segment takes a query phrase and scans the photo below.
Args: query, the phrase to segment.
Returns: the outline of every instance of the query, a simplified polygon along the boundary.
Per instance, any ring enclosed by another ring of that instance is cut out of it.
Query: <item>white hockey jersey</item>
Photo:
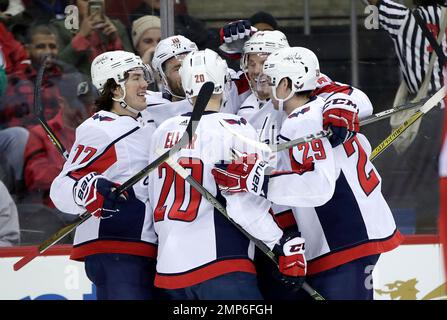
[[[172,102],[168,100],[163,99],[160,103],[149,104],[147,109],[150,115],[150,118],[154,123],[156,127],[160,126],[163,122],[176,116],[192,112],[193,108],[192,104],[186,99],[179,101]],[[227,103],[222,107],[221,112],[228,113],[236,114],[238,107],[231,103]],[[147,96],[147,102],[152,100],[152,96],[149,101]]]
[[[254,252],[254,247],[246,237],[194,189],[178,176],[167,164],[163,164],[149,178],[149,191],[150,201],[154,207],[155,230],[159,240],[155,286],[172,289],[190,286],[230,272],[256,272],[251,260]],[[218,121],[222,119],[233,126],[235,130],[248,137],[255,138],[256,134],[253,128],[240,117],[230,114],[206,112],[199,123],[192,143],[186,148],[180,151],[171,157],[189,171],[191,175],[226,207],[229,216],[248,232],[272,248],[282,235],[281,229],[276,225],[268,211],[270,207],[269,201],[248,193],[243,193],[223,196],[218,189],[211,172],[215,164],[223,160],[231,161],[230,149],[235,148],[240,151],[255,152],[243,144],[220,125]],[[151,161],[159,155],[154,152],[159,148],[162,152],[172,147],[182,135],[189,120],[189,116],[179,116],[164,122],[154,133],[151,140]]]
[[[192,111],[193,107],[188,99],[172,102],[161,92],[155,92],[147,90],[146,95],[146,101],[151,119],[157,127],[166,120]],[[224,94],[226,101],[220,112],[224,113],[237,114],[240,106],[245,99],[246,99],[250,92],[247,82],[243,73],[237,73],[233,70],[229,69],[232,81],[228,91],[225,91]]]
[[[259,101],[253,92],[242,104],[237,114],[247,120],[255,129],[258,135],[258,140],[267,144],[274,144],[278,142],[278,137],[281,127],[282,122],[287,118],[286,112],[281,112],[275,109],[270,101]]]
[[[61,172],[53,181],[50,192],[50,197],[58,209],[64,212],[74,214],[82,214],[85,210],[76,204],[73,198],[73,187],[76,181],[90,172],[100,173],[113,182],[122,184],[141,170],[148,164],[149,152],[149,139],[156,128],[149,122],[147,113],[143,112],[137,120],[129,116],[120,116],[114,113],[105,111],[99,111],[80,125],[76,131],[76,139],[69,156]],[[147,187],[141,181],[132,187],[142,206],[135,210],[129,207],[129,211],[116,213],[111,218],[103,219],[92,217],[77,227],[74,242],[71,258],[77,260],[82,260],[85,256],[98,253],[118,253],[131,254],[152,257],[156,257],[156,236],[153,229],[152,210],[149,204]]]
[[[323,205],[332,197],[335,185],[335,161],[331,145],[327,138],[315,140],[311,143],[300,145],[289,150],[289,159],[287,171],[278,171],[271,175],[268,186],[268,193],[267,198],[273,202],[279,204],[291,206],[306,206],[310,207]],[[287,118],[284,122],[279,136],[280,142],[285,142],[308,135],[322,130],[322,112],[324,104],[324,100],[318,97],[314,97],[309,102],[302,106],[295,109]]]
[[[318,273],[359,258],[392,250],[401,243],[402,237],[396,227],[391,211],[381,193],[381,178],[373,165],[368,159],[371,148],[366,138],[361,133],[342,145],[332,148],[326,138],[295,147],[290,153],[289,169],[298,170],[308,166],[309,161],[314,163],[314,168],[299,175],[280,175],[270,178],[269,185],[268,198],[279,203],[297,206],[293,209],[299,229],[306,240],[306,257],[308,261],[308,274]],[[323,105],[315,100],[293,111],[283,124],[280,136],[285,142],[321,130]],[[350,99],[348,95],[338,93],[332,97],[336,98]],[[280,187],[288,184],[287,190]],[[293,197],[286,199],[289,194]]]
[[[287,114],[274,109],[273,105],[270,100],[266,101],[261,101],[252,93],[242,104],[239,110],[238,114],[249,122],[257,132],[257,140],[267,144],[274,144],[278,143],[278,138],[282,123],[287,118]],[[271,207],[275,220],[283,229],[296,224],[293,217],[292,208],[272,203]],[[269,165],[278,168],[284,167],[283,161],[288,162],[288,153],[284,151],[272,155],[273,157],[269,159]]]
[[[349,95],[354,103],[358,106],[359,110],[358,114],[360,121],[364,118],[373,114],[373,107],[371,101],[365,93],[359,89],[346,84],[340,83],[332,80],[327,76],[322,73],[320,77],[317,81],[317,87],[314,91],[312,95],[321,97],[325,100],[331,95],[337,93],[343,93]]]

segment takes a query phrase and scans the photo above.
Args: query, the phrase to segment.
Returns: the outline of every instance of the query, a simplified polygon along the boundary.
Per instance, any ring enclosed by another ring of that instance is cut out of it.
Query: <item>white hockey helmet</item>
[[[223,94],[225,85],[229,82],[229,74],[227,64],[217,53],[209,49],[197,51],[191,52],[185,57],[179,70],[179,72],[184,90],[188,99],[197,96],[203,84],[209,81],[213,82],[215,86],[213,94]]]
[[[99,91],[101,92],[108,79],[114,79],[116,83],[123,87],[127,71],[137,68],[141,68],[146,72],[150,79],[146,79],[150,84],[153,80],[148,67],[142,62],[140,57],[130,52],[117,50],[103,53],[97,56],[92,62],[91,71],[92,82]]]
[[[292,93],[307,91],[311,91],[315,89],[317,85],[317,80],[320,74],[318,58],[316,56],[311,50],[301,47],[290,47],[281,49],[275,52],[268,57],[264,63],[263,68],[263,75],[268,76],[270,85],[274,87],[273,93],[276,94],[276,89],[280,81],[284,78],[289,78],[292,82]]]
[[[114,79],[117,84],[123,89],[123,96],[119,98],[111,98],[115,101],[119,102],[122,107],[127,109],[136,114],[138,114],[139,111],[129,106],[125,100],[126,96],[125,80],[128,73],[137,70],[142,70],[144,73],[144,78],[148,84],[148,85],[153,82],[153,77],[149,67],[143,63],[140,57],[130,52],[118,50],[103,53],[97,56],[92,62],[91,71],[92,82],[101,94],[108,79]]]
[[[156,47],[153,58],[152,63],[153,69],[159,73],[161,78],[165,81],[165,75],[163,69],[163,64],[168,60],[173,57],[177,56],[181,54],[187,53],[198,50],[197,45],[185,37],[181,35],[176,35],[164,39],[160,41]]]
[[[288,41],[285,35],[281,31],[275,30],[273,31],[259,31],[253,34],[249,40],[244,43],[243,52],[242,59],[240,60],[241,68],[245,73],[247,69],[248,55],[254,53],[263,54],[270,54],[277,50],[282,48],[289,47]]]

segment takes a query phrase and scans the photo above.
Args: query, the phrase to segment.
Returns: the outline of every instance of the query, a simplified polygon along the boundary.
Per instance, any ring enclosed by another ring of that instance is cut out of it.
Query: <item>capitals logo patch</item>
[[[223,119],[223,120],[232,125],[237,125],[235,124],[242,125],[246,125],[247,123],[247,121],[243,118],[239,119],[241,120],[229,119]]]
[[[98,120],[99,118],[99,121],[112,121],[116,120],[112,118],[107,116],[102,116],[98,114],[96,114],[91,117],[95,120]]]
[[[291,118],[297,117],[301,114],[304,114],[310,110],[310,106],[309,106],[305,108],[304,108],[297,112],[292,113],[288,118],[290,119]]]

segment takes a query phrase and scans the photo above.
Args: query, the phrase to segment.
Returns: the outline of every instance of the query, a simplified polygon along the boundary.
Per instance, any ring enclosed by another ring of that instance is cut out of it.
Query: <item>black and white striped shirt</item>
[[[410,9],[405,6],[390,0],[382,0],[378,2],[379,14],[379,20],[381,27],[389,33],[395,45],[396,51],[400,64],[404,79],[410,92],[416,94],[421,86],[428,68],[431,55],[433,51],[428,41],[424,36],[421,29],[418,25],[415,18]],[[418,10],[429,29],[437,39],[440,24],[441,10],[440,6],[419,6],[414,10]],[[442,87],[442,71],[439,67],[439,62],[436,58],[428,89],[430,93]],[[446,52],[446,38],[444,34],[442,45],[443,51]]]

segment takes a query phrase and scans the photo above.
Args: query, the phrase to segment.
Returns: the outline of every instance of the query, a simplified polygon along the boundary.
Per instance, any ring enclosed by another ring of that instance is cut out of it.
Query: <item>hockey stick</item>
[[[44,114],[43,106],[41,96],[41,89],[42,85],[43,77],[46,67],[46,63],[50,56],[45,54],[42,59],[40,68],[38,69],[34,91],[34,97],[33,110],[36,117],[40,123],[50,140],[65,160],[67,160],[69,155],[67,151],[63,145],[54,133],[47,123]],[[36,257],[43,251],[39,252],[39,247],[33,247],[27,255],[26,255],[14,265],[14,270],[17,271]],[[70,226],[67,226],[59,230],[57,234],[61,233],[63,230],[65,233],[65,228],[68,228]],[[57,240],[58,242],[62,237]]]
[[[68,159],[69,154],[52,130],[48,125],[45,119],[41,97],[41,89],[43,77],[44,72],[46,67],[46,63],[49,57],[48,54],[42,58],[42,63],[38,71],[36,78],[36,82],[34,90],[34,112],[41,125],[49,138],[54,145],[64,158],[65,160]]]
[[[190,143],[202,115],[214,90],[214,84],[211,82],[207,82],[202,87],[199,92],[190,120],[184,133],[180,140],[170,149],[121,185],[113,192],[120,194],[128,189],[164,162],[167,158],[181,149],[181,148]],[[92,216],[89,212],[84,212],[72,223],[61,229],[46,240],[27,255],[20,259],[13,267],[15,271],[17,271],[59,241]]]
[[[365,119],[360,120],[360,126],[364,126],[390,117],[395,114],[403,111],[407,111],[417,107],[421,106],[431,98],[427,97],[417,102],[412,102],[397,106],[389,109],[369,116],[364,118]]]
[[[400,126],[395,130],[376,147],[372,152],[370,156],[370,160],[373,160],[390,146],[391,146],[394,141],[408,128],[425,114],[429,112],[433,108],[445,97],[446,91],[446,87],[442,87],[440,90],[424,103],[422,107],[414,114],[409,118]]]
[[[244,235],[250,240],[278,266],[278,260],[274,253],[261,241],[257,239],[252,236],[235,222],[228,214],[224,206],[205,188],[199,183],[180,165],[171,158],[167,158],[165,161],[170,167],[186,181],[196,190],[208,201],[226,218]],[[302,287],[310,296],[316,300],[325,300],[323,297],[306,283],[304,283]],[[155,150],[159,155],[162,151],[160,150]]]
[[[274,152],[278,152],[283,150],[288,149],[300,144],[309,142],[316,139],[320,139],[328,136],[332,134],[330,131],[326,131],[322,130],[322,131],[299,138],[280,144],[274,145],[276,144],[270,145],[266,144],[246,137],[241,134],[232,128],[230,124],[223,120],[219,120],[219,123],[233,135],[241,141],[246,143],[262,151],[269,153]]]
[[[224,121],[220,120],[219,123],[233,135],[242,141],[260,150],[268,153],[281,151],[292,148],[300,144],[310,142],[313,140],[328,137],[332,134],[329,130],[327,131],[323,130],[319,132],[279,144],[273,144],[269,145],[246,137],[242,135],[231,127],[231,125]],[[443,89],[441,88],[436,94],[417,103],[410,103],[386,110],[370,116],[360,121],[360,126],[367,125],[378,121],[387,118],[396,113],[418,107],[421,103],[425,102],[421,107],[421,111],[425,106],[430,105],[430,107],[424,114],[428,112],[432,108],[443,98]],[[398,135],[393,139],[395,139],[417,119],[416,119],[404,129],[396,133]],[[382,151],[391,145],[392,142],[388,142],[388,145],[384,146]]]

